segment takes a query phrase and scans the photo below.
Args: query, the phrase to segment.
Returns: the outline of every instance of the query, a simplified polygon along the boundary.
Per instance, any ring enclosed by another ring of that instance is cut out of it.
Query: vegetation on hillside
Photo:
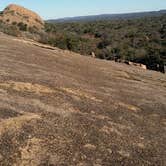
[[[35,26],[29,26],[25,23],[21,22],[16,23],[18,22],[14,21],[13,20],[12,24],[7,23],[11,20],[6,20],[6,22],[5,22],[2,20],[0,20],[0,31],[5,33],[9,35],[20,37],[22,36],[26,36],[27,38],[31,38],[35,40],[37,40],[41,35],[42,37],[42,33],[44,33]]]
[[[80,53],[86,55],[90,55],[93,51],[97,58],[110,60],[121,59],[145,64],[150,69],[163,71],[163,67],[166,62],[166,15],[162,15],[164,16],[158,17],[144,18],[140,19],[108,21],[101,21],[73,23],[53,23],[55,24],[46,23],[45,28],[47,35],[40,41],[63,49],[66,49]]]
[[[12,25],[8,25],[0,20],[0,30],[8,34],[16,36],[20,36],[26,32],[26,36],[39,41],[43,43],[47,44],[64,49],[70,50],[87,56],[93,53],[95,54],[97,58],[109,60],[115,60],[120,59],[124,61],[130,61],[147,65],[148,69],[164,72],[164,63],[166,66],[166,15],[158,17],[153,17],[137,19],[125,20],[100,21],[88,22],[66,23],[45,23],[45,32],[38,30],[35,26],[31,27],[27,27],[27,25],[21,22],[19,23],[13,22]]]

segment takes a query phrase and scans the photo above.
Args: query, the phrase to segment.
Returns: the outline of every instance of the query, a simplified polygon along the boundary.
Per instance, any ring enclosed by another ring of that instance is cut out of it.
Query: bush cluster
[[[45,27],[45,31],[48,35],[44,42],[60,48],[71,50],[85,55],[90,55],[93,51],[98,58],[110,60],[121,59],[145,64],[150,69],[163,71],[163,67],[166,62],[166,15],[159,17],[143,18],[139,19],[127,20],[105,21],[86,22],[72,23],[56,23],[54,24],[46,23]]]

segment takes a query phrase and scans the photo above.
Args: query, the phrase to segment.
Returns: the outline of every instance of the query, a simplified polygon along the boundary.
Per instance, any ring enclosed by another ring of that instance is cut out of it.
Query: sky
[[[20,5],[32,10],[36,12],[44,19],[53,19],[66,17],[79,16],[91,15],[102,14],[123,13],[133,12],[148,11],[154,11],[164,9],[166,9],[166,0],[46,0],[0,0],[0,10],[3,10],[7,5],[12,3]]]

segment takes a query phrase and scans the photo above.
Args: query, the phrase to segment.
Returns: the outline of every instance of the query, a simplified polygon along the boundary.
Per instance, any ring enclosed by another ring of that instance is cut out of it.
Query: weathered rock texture
[[[1,14],[0,16],[0,20],[1,20],[6,23],[9,24],[13,24],[23,22],[21,23],[27,24],[28,27],[35,27],[39,29],[42,29],[44,25],[44,22],[40,16],[34,12],[18,5],[12,4],[8,6],[7,6]]]
[[[83,56],[70,52],[30,42],[0,34],[0,165],[5,166],[69,166],[122,166],[120,165],[129,166],[154,166],[152,165],[162,166],[166,165],[166,143],[166,75],[152,71],[145,70],[135,66],[130,66]]]

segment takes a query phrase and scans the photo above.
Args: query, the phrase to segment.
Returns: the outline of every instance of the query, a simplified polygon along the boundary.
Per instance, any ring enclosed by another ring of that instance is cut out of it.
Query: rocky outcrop
[[[44,22],[40,16],[34,12],[18,5],[12,4],[8,6],[3,10],[5,11],[1,12],[0,19],[2,21],[8,24],[18,25],[20,26],[24,26],[30,28],[30,27],[38,29],[42,29],[44,26]]]
[[[3,34],[0,34],[0,166],[39,166],[47,165],[51,166],[68,165],[86,166],[91,165],[95,166],[126,165],[156,165],[161,166],[165,165],[165,152],[166,146],[165,142],[166,120],[166,75],[156,72],[148,70],[143,70],[139,67],[133,65],[129,66],[122,63],[117,63],[110,61],[106,61],[79,55],[70,51],[66,51],[55,48],[53,50],[47,46]]]

